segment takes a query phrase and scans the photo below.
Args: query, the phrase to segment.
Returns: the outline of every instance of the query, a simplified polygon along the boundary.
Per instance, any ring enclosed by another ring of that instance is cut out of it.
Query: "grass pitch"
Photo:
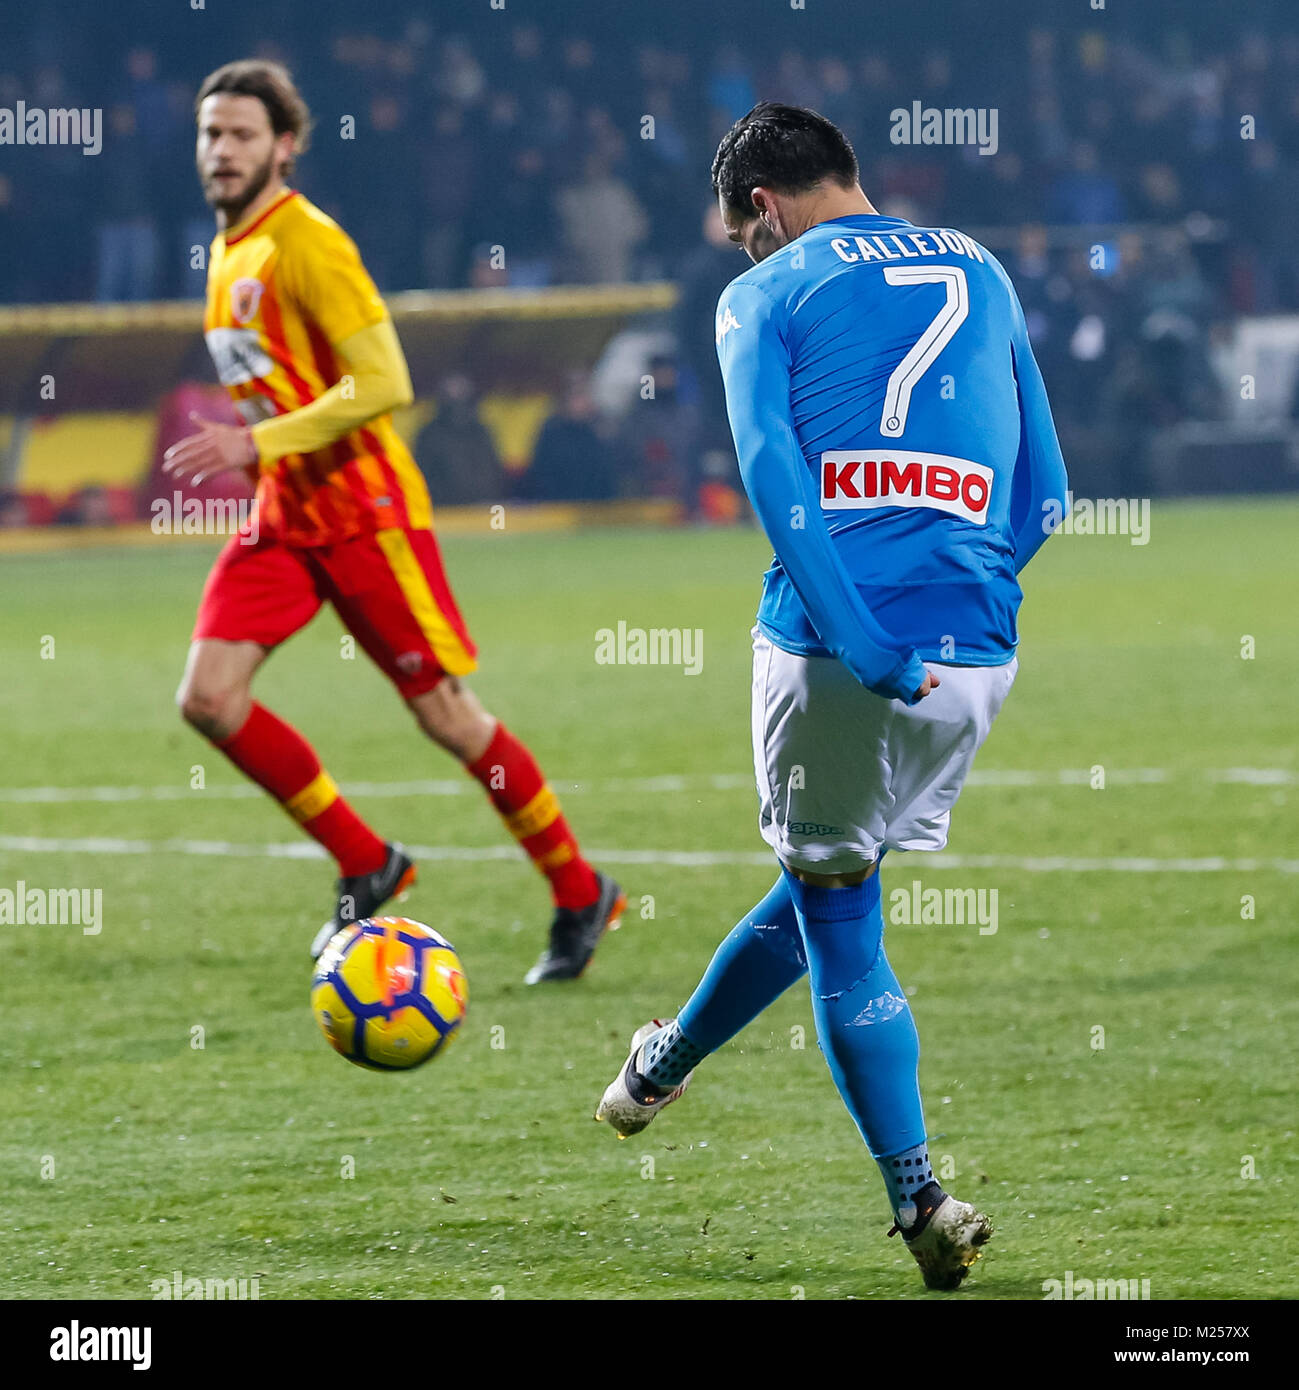
[[[331,865],[270,852],[303,844],[293,824],[180,722],[171,703],[211,546],[0,556],[1,886],[101,888],[103,928],[4,925],[6,1118],[1,1130],[0,1292],[9,1297],[149,1297],[155,1279],[255,1279],[264,1298],[930,1298],[889,1224],[882,1186],[818,1054],[803,985],[703,1066],[689,1095],[639,1137],[621,1145],[590,1117],[637,1024],[680,1007],[720,938],[774,879],[758,835],[748,740],[748,634],[768,546],[750,531],[510,536],[445,542],[449,573],[483,656],[475,689],[535,751],[585,846],[630,892],[629,915],[576,985],[524,988],[550,914],[544,884],[510,846],[478,787],[428,742],[366,659],[344,660],[337,620],[327,612],[267,663],[257,696],[299,727],[382,834],[436,850],[403,910],[448,934],[464,957],[472,996],[464,1033],[446,1056],[407,1076],[363,1073],[328,1050],[308,1011],[306,946],[330,906]],[[1019,679],[955,814],[948,860],[892,855],[883,885],[998,889],[999,928],[893,925],[885,938],[918,1020],[931,1153],[950,1190],[988,1209],[999,1232],[958,1299],[1040,1299],[1047,1279],[1150,1279],[1153,1298],[1293,1298],[1297,937],[1294,568],[1295,501],[1156,506],[1148,546],[1120,537],[1056,537],[1027,571]],[[704,670],[597,664],[596,630],[628,625],[703,629]]]

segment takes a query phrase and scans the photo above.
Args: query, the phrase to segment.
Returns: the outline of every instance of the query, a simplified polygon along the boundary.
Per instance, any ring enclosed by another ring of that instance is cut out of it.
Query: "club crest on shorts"
[[[232,315],[239,324],[247,324],[256,316],[265,287],[262,282],[254,278],[240,278],[233,282],[230,291]]]

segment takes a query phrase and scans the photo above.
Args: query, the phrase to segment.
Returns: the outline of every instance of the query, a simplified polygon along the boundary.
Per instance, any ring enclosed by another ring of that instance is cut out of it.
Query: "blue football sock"
[[[819,1041],[835,1084],[874,1157],[905,1155],[926,1141],[917,1076],[919,1043],[909,1005],[884,953],[879,872],[854,887],[824,888],[806,884],[786,872],[786,877],[799,919],[810,973],[813,1011]]]
[[[677,1020],[672,1020],[649,1038],[642,1048],[640,1059],[633,1069],[638,1069],[640,1078],[656,1091],[661,1093],[674,1089],[684,1081],[686,1076],[709,1054],[685,1036]]]
[[[921,1143],[901,1153],[875,1158],[884,1178],[890,1204],[899,1227],[905,1231],[915,1223],[920,1213],[917,1199],[919,1193],[921,1202],[927,1197],[937,1202],[942,1190],[936,1182],[929,1160],[927,1143]],[[934,1188],[934,1193],[923,1193],[931,1184]]]
[[[659,1089],[676,1087],[697,1062],[732,1038],[805,974],[807,967],[792,898],[783,874],[763,900],[757,904],[721,943],[698,986],[680,1012],[673,1033],[664,1030],[647,1044],[642,1059],[644,1078]]]

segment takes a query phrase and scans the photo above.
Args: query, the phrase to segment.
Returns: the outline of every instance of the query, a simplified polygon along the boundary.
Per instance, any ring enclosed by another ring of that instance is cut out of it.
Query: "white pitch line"
[[[1299,860],[1278,858],[1189,858],[966,855],[939,853],[899,861],[931,870],[1005,870],[1032,872],[1212,873],[1273,871],[1299,875]],[[309,840],[261,845],[186,839],[154,841],[102,837],[56,838],[0,836],[0,852],[19,854],[63,853],[97,855],[149,855],[169,853],[203,857],[325,859],[322,848]],[[591,860],[608,864],[692,868],[727,866],[773,867],[773,857],[769,851],[703,851],[588,849]],[[503,844],[489,847],[439,846],[406,846],[416,862],[467,862],[512,861],[526,863],[516,846]]]
[[[266,794],[252,783],[221,784],[200,790],[175,785],[70,787],[44,786],[0,788],[0,803],[53,804],[142,801],[182,801],[256,799]],[[694,790],[732,791],[752,789],[752,775],[746,774],[690,774],[601,779],[597,782],[554,782],[564,794],[623,791],[636,794],[685,793]],[[478,791],[471,778],[456,779],[347,783],[341,787],[348,796],[386,798],[458,796]],[[1030,770],[973,770],[966,781],[966,787],[1017,787],[1088,786],[1093,776],[1089,770],[1067,768],[1050,771]],[[1204,771],[1196,775],[1209,783],[1281,786],[1295,784],[1299,774],[1286,768],[1230,768]],[[1182,775],[1167,769],[1105,769],[1105,785],[1165,784]]]

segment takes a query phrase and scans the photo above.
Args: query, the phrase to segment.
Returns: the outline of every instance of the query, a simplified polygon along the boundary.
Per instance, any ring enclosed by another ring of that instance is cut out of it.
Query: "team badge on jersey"
[[[254,278],[240,278],[233,282],[230,289],[232,315],[239,324],[247,324],[255,317],[265,288],[262,282]]]

